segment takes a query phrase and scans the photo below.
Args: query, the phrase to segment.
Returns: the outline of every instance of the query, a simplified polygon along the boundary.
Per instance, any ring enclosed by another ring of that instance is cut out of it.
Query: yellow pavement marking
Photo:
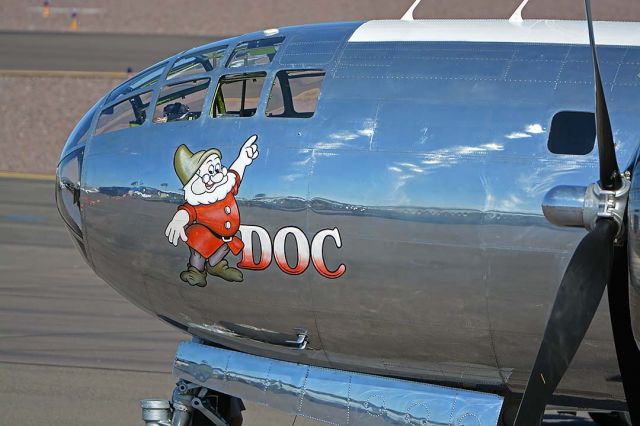
[[[129,78],[128,72],[88,71],[53,70],[20,70],[0,69],[0,76],[31,77],[65,77],[88,78],[122,79]]]
[[[5,171],[0,171],[0,178],[14,179],[31,180],[52,181],[56,180],[54,175],[41,174],[33,173],[13,172]]]

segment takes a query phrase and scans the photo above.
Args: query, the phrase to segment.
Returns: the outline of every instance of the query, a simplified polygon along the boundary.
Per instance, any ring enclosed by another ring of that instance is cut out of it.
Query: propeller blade
[[[616,351],[626,399],[632,424],[640,425],[640,363],[640,352],[634,338],[631,322],[631,316],[629,302],[628,269],[627,244],[622,247],[615,247],[613,270],[608,289],[609,307]]]
[[[637,363],[640,358],[640,352],[634,338],[630,317],[629,299],[627,245],[622,248],[615,249],[611,280],[608,286],[609,307],[616,351],[624,389],[629,411],[633,424],[640,424],[640,368]],[[622,185],[621,178],[615,154],[615,148],[609,115],[604,93],[600,71],[594,34],[590,0],[585,0],[585,5],[594,70],[596,109],[596,131],[598,144],[600,171],[600,187],[606,190],[618,190]]]
[[[618,190],[622,185],[620,173],[615,153],[615,148],[610,119],[604,93],[597,54],[594,34],[590,0],[585,0],[585,5],[591,50],[592,52],[594,71],[596,114],[596,130],[599,156],[600,176],[600,185],[602,189],[609,190]]]
[[[598,307],[606,285],[611,275],[614,248],[613,243],[619,227],[613,220],[601,219],[596,224],[595,228],[583,238],[576,249],[567,267],[556,296],[545,330],[543,339],[514,423],[514,426],[537,425],[541,423],[546,405],[568,367],[579,347]]]

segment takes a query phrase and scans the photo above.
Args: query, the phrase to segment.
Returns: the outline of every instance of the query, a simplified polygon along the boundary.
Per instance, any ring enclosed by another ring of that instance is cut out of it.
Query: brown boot
[[[217,276],[227,281],[234,282],[243,282],[243,275],[241,271],[235,268],[228,266],[228,261],[224,259],[212,266],[207,263],[206,270],[209,274],[213,276]]]
[[[207,285],[206,276],[206,272],[200,271],[196,268],[194,266],[188,265],[188,269],[182,272],[180,275],[181,280],[187,283],[192,286],[204,287]]]

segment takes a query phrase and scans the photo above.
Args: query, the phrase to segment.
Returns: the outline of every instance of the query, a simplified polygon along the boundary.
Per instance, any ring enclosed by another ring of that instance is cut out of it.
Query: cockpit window
[[[204,101],[210,81],[210,78],[202,78],[174,84],[163,87],[160,93],[155,109],[153,122],[158,123],[163,123],[175,121],[192,120],[199,118],[202,112]]]
[[[320,70],[281,70],[276,75],[271,90],[265,113],[269,117],[302,118],[307,118],[312,117],[315,112],[325,72]]]
[[[262,65],[267,65],[272,62],[280,46],[284,40],[284,37],[271,38],[249,41],[240,43],[234,50],[227,64],[228,68]]]
[[[218,67],[225,53],[227,45],[197,52],[181,58],[176,61],[168,74],[167,79],[208,72]]]
[[[138,75],[127,81],[120,86],[113,90],[106,101],[108,103],[122,96],[126,96],[127,94],[136,90],[152,86],[159,80],[165,68],[166,62]]]
[[[222,76],[219,82],[211,109],[211,117],[250,117],[254,115],[258,106],[262,89],[266,76],[264,72],[257,73],[235,74]]]
[[[151,92],[145,92],[129,98],[102,110],[96,126],[95,135],[98,135],[127,128],[136,127],[142,125],[146,118],[146,110],[149,105],[151,98]]]
[[[102,104],[102,100],[101,100],[93,106],[82,118],[78,123],[69,136],[63,150],[62,157],[65,156],[76,148],[86,142],[90,135],[89,131],[94,118],[99,109]]]

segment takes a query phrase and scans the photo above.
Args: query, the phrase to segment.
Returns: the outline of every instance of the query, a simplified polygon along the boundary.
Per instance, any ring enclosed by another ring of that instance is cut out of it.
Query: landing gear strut
[[[222,417],[215,406],[211,402],[212,399],[217,399],[217,397],[207,397],[209,389],[181,380],[176,384],[171,401],[160,399],[146,399],[141,401],[142,414],[142,418],[146,426],[187,426],[191,424],[195,426],[195,423],[190,423],[194,414],[194,410],[200,412],[212,425],[219,426],[229,426],[229,422]]]

